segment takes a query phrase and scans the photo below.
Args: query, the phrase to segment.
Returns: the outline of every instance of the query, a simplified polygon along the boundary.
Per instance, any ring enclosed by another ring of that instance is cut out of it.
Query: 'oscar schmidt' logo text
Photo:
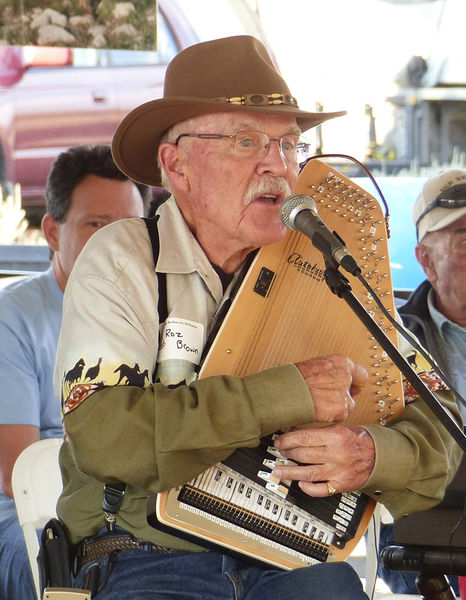
[[[300,254],[295,252],[288,257],[287,262],[297,268],[299,272],[309,276],[317,280],[318,281],[322,281],[324,278],[324,269],[320,268],[316,263],[312,264],[308,261],[303,259],[303,256]]]

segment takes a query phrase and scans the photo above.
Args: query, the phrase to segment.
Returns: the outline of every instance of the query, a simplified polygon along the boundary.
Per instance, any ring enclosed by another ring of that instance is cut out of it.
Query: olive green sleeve
[[[227,456],[238,447],[252,447],[258,445],[260,437],[295,424],[315,420],[310,393],[296,366],[289,364],[242,378],[217,376],[199,380],[190,386],[180,386],[171,390],[157,383],[144,389],[130,386],[109,387],[93,393],[77,408],[65,416],[65,426],[76,465],[83,472],[101,481],[123,481],[131,485],[154,491],[164,490],[186,481]]]
[[[410,403],[402,414],[391,422],[389,426],[369,425],[365,427],[374,439],[376,450],[376,460],[375,467],[363,491],[385,505],[395,518],[414,512],[428,509],[442,500],[446,487],[453,477],[459,465],[462,455],[461,449],[423,400]],[[444,391],[436,394],[444,406],[460,421],[458,409],[451,393]]]

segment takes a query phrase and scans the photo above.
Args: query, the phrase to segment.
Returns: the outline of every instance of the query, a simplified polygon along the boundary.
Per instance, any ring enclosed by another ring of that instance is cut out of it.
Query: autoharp
[[[385,423],[404,408],[401,373],[347,305],[329,290],[324,280],[324,259],[305,235],[291,230],[280,243],[264,247],[258,252],[204,361],[200,377],[222,374],[242,376],[287,363],[336,352],[346,354],[366,367],[370,381],[356,399],[356,408],[347,422],[353,424]],[[284,569],[291,569],[317,562],[345,560],[362,536],[370,520],[375,503],[360,492],[343,493],[324,499],[311,498],[301,492],[295,482],[274,480],[271,471],[282,458],[274,448],[273,436],[262,440],[259,448],[237,450],[227,460],[212,467],[188,483],[158,495],[156,505],[158,526],[207,545],[214,545]],[[320,160],[312,160],[303,168],[294,192],[308,195],[315,201],[322,220],[338,233],[361,268],[364,276],[389,311],[395,312],[389,264],[386,225],[379,203],[366,191]],[[396,331],[360,282],[356,279],[352,284],[353,292],[393,343],[397,345]]]

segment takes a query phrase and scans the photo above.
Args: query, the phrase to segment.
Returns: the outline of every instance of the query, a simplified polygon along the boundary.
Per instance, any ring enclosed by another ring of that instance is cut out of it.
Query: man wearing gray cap
[[[428,278],[412,294],[407,302],[399,310],[405,325],[410,329],[433,356],[461,396],[466,398],[466,170],[455,169],[441,172],[428,180],[413,207],[413,220],[416,227],[418,243],[415,249],[416,257]],[[464,422],[466,420],[466,406],[459,402]]]
[[[429,352],[462,398],[466,398],[466,170],[453,169],[440,172],[426,181],[413,207],[413,219],[416,229],[418,244],[415,249],[416,256],[427,277],[410,296],[407,302],[398,309],[405,325]],[[417,594],[415,581],[417,572],[391,571],[380,565],[379,573],[394,593]],[[393,526],[387,524],[382,527],[380,534],[380,549],[397,542],[393,541]],[[457,402],[466,423],[466,407],[459,398]],[[457,577],[452,577],[452,584],[457,592]]]

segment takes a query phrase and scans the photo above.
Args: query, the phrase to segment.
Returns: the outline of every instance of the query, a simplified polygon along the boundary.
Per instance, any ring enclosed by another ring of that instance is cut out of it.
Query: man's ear
[[[163,166],[167,176],[173,189],[177,188],[186,191],[189,189],[189,184],[186,167],[179,148],[172,143],[164,142],[160,144],[158,156],[161,164]]]
[[[51,250],[55,252],[59,250],[59,232],[60,224],[47,212],[42,219],[41,225],[44,236]]]
[[[432,251],[430,247],[424,244],[420,243],[415,248],[415,254],[418,261],[427,277],[431,283],[435,282],[437,277],[436,275],[435,264],[432,257]]]

